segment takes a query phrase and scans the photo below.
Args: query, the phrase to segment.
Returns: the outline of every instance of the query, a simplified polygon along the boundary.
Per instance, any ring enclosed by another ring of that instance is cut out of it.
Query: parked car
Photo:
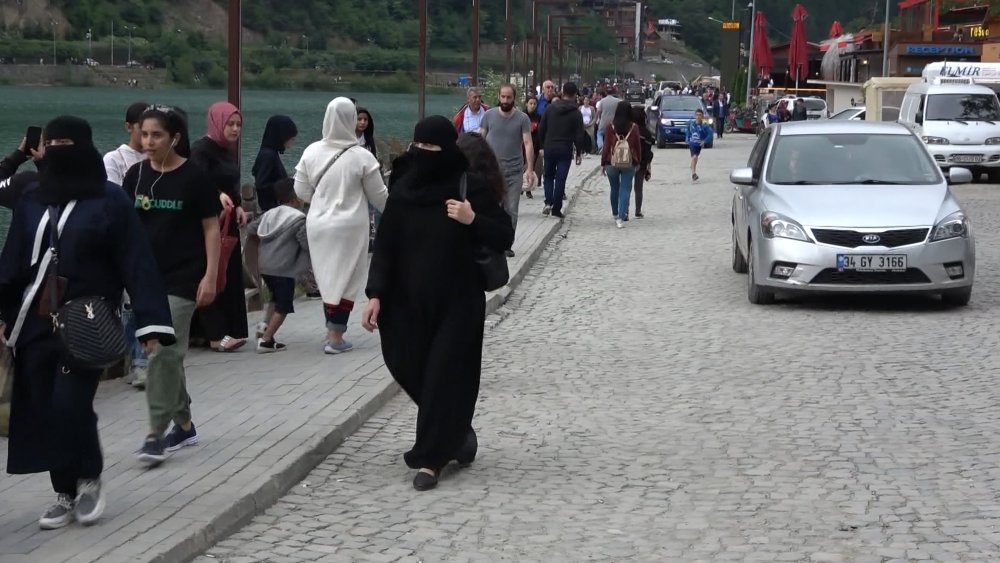
[[[825,119],[829,117],[828,108],[826,102],[822,98],[814,97],[801,97],[805,104],[809,120],[820,119]],[[801,98],[797,96],[791,95],[781,99],[779,103],[784,104],[790,113],[794,109],[794,104],[795,100]]]
[[[656,133],[657,148],[665,148],[667,143],[686,142],[686,124],[694,118],[696,110],[700,109],[705,112],[705,119],[710,125],[714,123],[713,119],[709,117],[701,99],[695,96],[673,95],[660,95],[647,110],[648,121],[650,126]],[[714,144],[714,133],[705,142],[705,148],[712,148]]]
[[[747,296],[752,304],[770,304],[778,294],[801,292],[908,292],[940,294],[944,303],[964,307],[971,298],[976,262],[972,224],[947,185],[972,181],[970,170],[952,166],[947,180],[921,140],[906,128],[893,122],[825,121],[782,123],[765,129],[751,152],[747,167],[731,171],[730,180],[736,187],[732,208],[732,269],[747,274]]]

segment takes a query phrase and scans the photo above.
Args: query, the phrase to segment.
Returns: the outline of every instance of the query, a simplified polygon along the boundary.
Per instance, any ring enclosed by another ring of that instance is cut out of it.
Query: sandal
[[[246,339],[238,339],[227,335],[220,342],[217,346],[213,347],[215,351],[224,353],[233,352],[240,348],[246,344]]]

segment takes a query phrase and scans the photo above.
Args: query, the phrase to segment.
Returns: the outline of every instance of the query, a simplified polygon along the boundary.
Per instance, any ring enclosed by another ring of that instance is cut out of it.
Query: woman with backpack
[[[609,179],[611,208],[618,229],[623,229],[629,206],[629,198],[635,174],[641,159],[641,143],[639,130],[631,116],[631,103],[622,100],[616,107],[614,118],[604,131],[604,143],[601,156],[602,169]]]

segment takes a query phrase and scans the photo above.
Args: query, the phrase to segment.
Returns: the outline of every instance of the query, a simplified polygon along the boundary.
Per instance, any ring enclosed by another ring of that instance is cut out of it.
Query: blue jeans
[[[599,128],[596,134],[596,149],[598,153],[602,151],[604,143],[604,135],[605,133],[604,128]]]
[[[628,213],[631,189],[636,171],[635,167],[624,169],[620,169],[609,165],[606,168],[606,175],[608,176],[610,187],[610,199],[612,211],[615,217],[624,220]]]
[[[562,202],[566,181],[573,158],[572,145],[546,147],[544,151],[544,187],[545,205],[551,206],[553,211],[561,213]]]
[[[129,352],[131,356],[131,364],[132,368],[146,368],[148,361],[135,334],[137,327],[134,313],[129,307],[122,310],[122,316],[126,338],[129,346]]]

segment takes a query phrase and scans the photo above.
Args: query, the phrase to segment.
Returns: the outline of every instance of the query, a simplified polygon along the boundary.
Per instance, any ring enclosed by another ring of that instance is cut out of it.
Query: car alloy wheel
[[[748,271],[748,299],[752,304],[759,305],[766,305],[774,302],[774,293],[766,290],[757,284],[755,280],[756,274],[756,267],[752,239],[748,237],[748,253],[747,257]]]
[[[734,223],[732,230],[732,268],[734,272],[742,274],[747,273],[747,262],[738,245],[735,225]]]

